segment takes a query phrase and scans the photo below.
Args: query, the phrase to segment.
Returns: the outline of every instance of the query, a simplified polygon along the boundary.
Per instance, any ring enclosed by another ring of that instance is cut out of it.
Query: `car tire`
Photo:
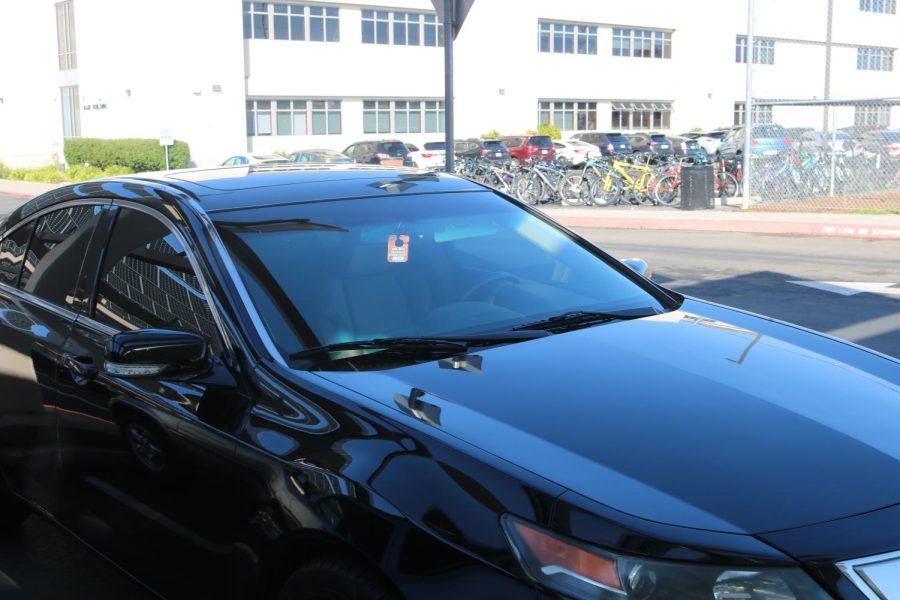
[[[314,559],[300,567],[290,575],[281,588],[275,600],[396,600],[397,596],[374,570],[358,563],[339,556],[328,556]]]
[[[22,524],[33,513],[24,502],[15,497],[8,488],[6,483],[2,476],[0,476],[0,533],[5,532],[13,531],[19,528]]]

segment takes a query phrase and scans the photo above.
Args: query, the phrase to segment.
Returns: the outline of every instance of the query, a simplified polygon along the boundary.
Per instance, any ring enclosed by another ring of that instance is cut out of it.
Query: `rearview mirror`
[[[105,351],[104,371],[110,375],[123,378],[144,378],[165,375],[185,376],[198,374],[208,369],[210,365],[208,345],[204,337],[194,332],[167,330],[145,329],[115,334],[108,343]]]
[[[621,259],[622,262],[634,271],[648,279],[652,277],[652,272],[650,271],[648,263],[644,260],[639,258],[628,258],[626,259]]]

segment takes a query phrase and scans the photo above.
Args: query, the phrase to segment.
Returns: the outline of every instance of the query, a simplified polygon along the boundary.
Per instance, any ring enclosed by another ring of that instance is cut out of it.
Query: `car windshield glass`
[[[484,147],[489,150],[494,151],[507,151],[500,141],[488,141],[484,143]]]
[[[609,135],[608,138],[609,142],[617,144],[622,143],[628,143],[628,139],[621,135]]]
[[[313,153],[317,158],[324,159],[346,158],[345,156],[335,151],[329,150],[318,150]]]
[[[664,296],[657,298],[610,264],[560,230],[491,191],[448,194],[408,195],[296,204],[216,214],[217,226],[270,336],[285,357],[315,347],[389,338],[441,338],[495,334],[557,315],[580,311],[619,312],[640,309],[647,314],[663,312],[673,306]],[[418,360],[421,354],[413,353],[407,360]]]
[[[445,147],[445,142],[428,142],[423,145],[425,150],[440,151],[444,151]]]
[[[529,145],[544,148],[549,148],[553,146],[552,139],[548,136],[532,136],[529,140]]]

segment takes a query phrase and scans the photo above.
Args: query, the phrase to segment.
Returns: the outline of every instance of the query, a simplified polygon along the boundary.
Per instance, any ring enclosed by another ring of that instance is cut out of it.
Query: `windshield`
[[[406,155],[409,151],[406,145],[401,142],[385,142],[378,145],[379,151],[387,153],[392,156],[399,156]]]
[[[507,332],[518,326],[569,312],[646,310],[652,313],[666,310],[659,300],[564,233],[492,192],[411,195],[305,203],[217,214],[217,227],[272,338],[284,356],[317,346],[383,338],[458,336]]]
[[[428,142],[423,145],[425,150],[440,151],[444,151],[445,147],[445,142]]]
[[[552,139],[548,136],[532,136],[529,140],[529,145],[544,148],[548,148],[553,147]]]

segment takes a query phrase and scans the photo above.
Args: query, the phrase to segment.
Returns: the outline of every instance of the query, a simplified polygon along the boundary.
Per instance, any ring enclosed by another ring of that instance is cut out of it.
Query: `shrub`
[[[65,175],[55,166],[49,165],[47,166],[33,169],[25,168],[19,168],[10,170],[8,174],[9,179],[33,182],[54,183],[60,183],[65,181]]]
[[[108,174],[96,166],[86,166],[74,165],[69,167],[65,173],[66,178],[71,182],[80,182],[103,177]]]
[[[553,124],[548,122],[540,125],[537,130],[537,135],[546,135],[553,139],[561,139],[561,132],[560,128]]]
[[[10,170],[4,163],[0,162],[0,179],[4,179],[8,178]]]
[[[493,138],[497,138],[501,137],[501,134],[495,129],[491,129],[486,132],[480,135],[481,140],[482,139]]]
[[[156,139],[109,139],[87,138],[72,138],[65,141],[64,152],[67,163],[74,165],[94,166],[103,169],[113,166],[127,167],[133,172],[152,171],[165,169],[165,151]],[[190,157],[188,143],[177,140],[174,145],[169,147],[169,166],[174,169],[187,167]]]

